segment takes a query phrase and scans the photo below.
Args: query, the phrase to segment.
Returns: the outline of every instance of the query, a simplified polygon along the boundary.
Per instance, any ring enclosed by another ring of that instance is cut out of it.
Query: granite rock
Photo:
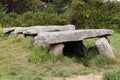
[[[106,56],[110,58],[115,58],[115,56],[113,52],[112,48],[108,42],[107,39],[103,38],[101,38],[96,41],[96,46],[98,49],[100,54],[104,54]]]
[[[55,32],[47,32],[39,33],[34,39],[36,45],[40,46],[44,46],[52,44],[60,43],[65,42],[76,41],[80,41],[88,38],[97,37],[105,36],[112,35],[114,31],[113,30],[105,29],[88,29],[84,30],[79,30],[69,31]]]

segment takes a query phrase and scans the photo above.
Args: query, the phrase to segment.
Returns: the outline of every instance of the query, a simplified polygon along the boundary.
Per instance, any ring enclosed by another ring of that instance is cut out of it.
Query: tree
[[[28,10],[28,9],[25,4],[25,0],[0,0],[0,2],[5,8],[8,13],[11,12],[22,13]]]
[[[26,5],[29,9],[31,11],[39,11],[44,9],[45,7],[45,3],[40,0],[24,0],[26,1]]]
[[[4,5],[5,8],[8,13],[11,12],[15,12],[20,14],[27,11],[39,11],[44,9],[45,5],[45,3],[40,0],[0,0],[0,4],[1,2],[3,6]]]
[[[109,12],[112,10],[106,10],[105,3],[101,0],[73,0],[71,6],[70,10],[69,10],[71,14],[69,15],[71,15],[70,19],[71,23],[77,26],[77,28],[82,28],[86,29],[91,28],[102,28],[106,27],[106,29],[108,25],[109,26],[111,25],[109,24],[112,17],[111,13]]]
[[[57,13],[58,11],[58,14],[65,12],[69,7],[72,0],[53,0],[52,3],[52,4],[54,7],[56,11]]]

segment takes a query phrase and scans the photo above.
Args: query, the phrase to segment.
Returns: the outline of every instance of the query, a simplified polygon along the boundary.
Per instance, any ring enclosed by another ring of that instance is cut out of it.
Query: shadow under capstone
[[[63,54],[66,56],[70,56],[70,57],[74,56],[78,57],[83,56],[85,56],[87,50],[82,41],[73,41],[71,42],[66,42],[64,43],[65,47],[63,49]]]

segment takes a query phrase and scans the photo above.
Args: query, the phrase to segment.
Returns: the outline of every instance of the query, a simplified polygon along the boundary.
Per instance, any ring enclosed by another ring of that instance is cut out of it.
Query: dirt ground
[[[92,75],[84,75],[74,76],[66,78],[56,77],[58,78],[45,78],[45,80],[102,80],[102,76],[100,75],[96,75],[90,74]]]

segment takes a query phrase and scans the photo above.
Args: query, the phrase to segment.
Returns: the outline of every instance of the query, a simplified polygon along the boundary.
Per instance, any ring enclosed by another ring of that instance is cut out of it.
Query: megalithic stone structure
[[[84,56],[87,50],[86,49],[83,43],[81,42],[85,39],[97,37],[105,37],[113,34],[114,31],[113,30],[105,29],[88,29],[84,30],[78,30],[70,31],[54,32],[47,32],[39,33],[34,39],[35,44],[39,46],[47,47],[49,46],[51,50],[49,51],[56,55],[57,54],[59,54],[59,52],[63,52],[63,53],[65,52],[73,54],[74,53],[78,53],[78,55],[81,54],[79,55]],[[52,48],[51,46],[52,44]],[[62,44],[62,48],[61,46]],[[58,53],[57,51],[58,49]],[[62,51],[63,50],[65,51]]]

